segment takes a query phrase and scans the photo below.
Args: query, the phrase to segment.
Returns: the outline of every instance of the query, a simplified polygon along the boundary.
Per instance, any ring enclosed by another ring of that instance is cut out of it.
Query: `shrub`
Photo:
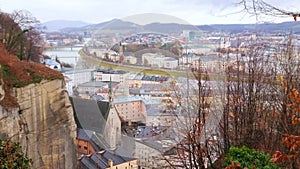
[[[19,143],[9,141],[5,141],[0,139],[0,168],[3,169],[17,168],[20,169],[26,169],[30,168],[32,161],[25,156],[21,149],[21,147],[19,144]]]
[[[236,147],[231,147],[225,159],[225,161],[224,166],[229,169],[231,167],[232,169],[232,165],[236,166],[237,165],[242,168],[255,169],[278,169],[279,167],[275,165],[276,164],[270,162],[270,156],[265,154],[248,148],[249,147],[244,146],[240,148]]]

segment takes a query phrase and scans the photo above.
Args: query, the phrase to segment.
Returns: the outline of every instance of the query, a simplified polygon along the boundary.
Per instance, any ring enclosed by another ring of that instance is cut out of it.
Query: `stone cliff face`
[[[5,109],[0,105],[0,133],[11,140],[20,142],[24,153],[33,160],[33,168],[76,168],[76,154],[75,150],[76,126],[74,120],[72,107],[70,103],[68,95],[64,88],[64,81],[60,79],[55,80],[43,80],[41,83],[31,84],[21,88],[13,88],[11,95],[15,97],[19,105],[17,108],[13,108]],[[0,95],[4,95],[3,90],[0,90],[1,91]]]
[[[71,106],[68,95],[66,91],[62,74],[43,65],[27,61],[22,61],[7,52],[3,45],[0,44],[0,137],[5,137],[1,139],[9,139],[16,142],[20,142],[23,151],[33,162],[32,168],[47,168],[68,169],[76,168],[76,154],[75,150],[76,126],[74,119],[72,106]]]

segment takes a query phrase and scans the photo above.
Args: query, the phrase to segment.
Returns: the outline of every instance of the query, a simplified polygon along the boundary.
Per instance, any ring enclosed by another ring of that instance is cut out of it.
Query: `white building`
[[[77,86],[77,90],[79,94],[82,98],[86,98],[89,99],[90,97],[91,96],[96,94],[97,92],[109,87],[110,86],[106,83],[101,82],[97,81],[91,81],[89,82],[85,82],[87,83],[80,84]]]
[[[174,58],[168,57],[167,56],[163,62],[164,65],[163,66],[164,68],[173,69],[177,68],[178,66],[178,60]]]
[[[125,63],[132,64],[136,64],[137,62],[137,58],[133,56],[126,56],[123,62]]]
[[[63,72],[64,77],[65,75],[66,87],[69,93],[69,95],[72,95],[73,91],[72,91],[74,86],[75,87],[79,85],[80,84],[88,82],[92,80],[93,76],[92,77],[94,69],[75,69],[71,70]]]
[[[178,60],[171,57],[166,57],[163,55],[159,53],[146,53],[142,55],[142,64],[154,67],[163,68],[174,69],[178,67]]]
[[[118,82],[123,83],[127,75],[128,77],[129,73],[121,70],[102,69],[99,69],[95,71],[94,70],[93,77],[95,80],[96,81],[104,81],[108,82],[106,81]]]
[[[52,59],[45,59],[44,62],[46,66],[52,69],[60,71],[61,70],[61,66],[60,63],[59,63],[56,61]]]
[[[159,53],[146,53],[142,55],[142,64],[145,65],[149,65],[160,64],[158,63],[160,60],[156,58],[161,58],[165,57],[165,56]],[[156,59],[158,60],[155,60]]]

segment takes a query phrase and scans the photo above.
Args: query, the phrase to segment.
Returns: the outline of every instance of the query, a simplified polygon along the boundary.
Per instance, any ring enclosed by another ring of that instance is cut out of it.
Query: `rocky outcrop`
[[[64,87],[64,82],[61,78],[56,80],[44,80],[39,83],[34,84],[30,84],[24,87],[18,88],[13,88],[11,95],[15,97],[19,105],[18,108],[5,109],[0,105],[0,134],[5,134],[8,139],[20,142],[24,153],[33,160],[33,168],[76,168],[76,154],[75,150],[76,126],[73,115],[73,110],[67,93]]]

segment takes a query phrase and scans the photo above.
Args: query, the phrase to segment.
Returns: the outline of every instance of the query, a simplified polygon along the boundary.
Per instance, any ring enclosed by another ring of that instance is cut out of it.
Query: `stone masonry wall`
[[[75,150],[76,126],[73,115],[73,111],[69,99],[68,95],[64,87],[64,80],[54,80],[52,81],[43,81],[38,84],[32,84],[22,88],[14,88],[13,93],[17,99],[20,106],[21,107],[9,110],[4,110],[0,105],[0,133],[5,134],[12,140],[20,142],[24,153],[28,155],[33,161],[33,168],[46,168],[69,169],[76,168],[76,154]]]

